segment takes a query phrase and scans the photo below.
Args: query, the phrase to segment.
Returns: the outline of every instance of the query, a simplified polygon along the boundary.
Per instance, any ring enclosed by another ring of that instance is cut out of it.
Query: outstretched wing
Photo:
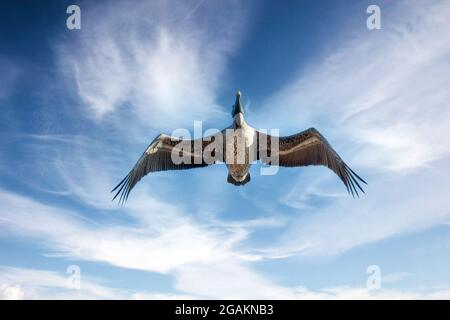
[[[119,202],[123,202],[127,200],[129,194],[138,181],[150,172],[164,171],[169,170],[179,170],[203,167],[213,163],[204,162],[203,151],[218,135],[206,137],[207,138],[192,140],[184,140],[162,134],[153,140],[131,170],[125,177],[111,192],[116,192],[113,200],[119,196]],[[179,163],[174,163],[171,153],[178,153],[179,158],[183,158],[190,160]]]
[[[267,139],[266,150],[258,150],[258,159],[270,165],[270,157],[279,156],[279,165],[286,167],[293,167],[315,165],[322,165],[327,167],[337,174],[345,185],[350,194],[359,196],[357,188],[365,193],[358,181],[368,184],[360,177],[346,164],[323,136],[315,128],[311,128],[299,133],[284,137],[274,137],[258,132],[258,143],[263,139]],[[279,151],[271,149],[273,139],[279,139]],[[261,152],[265,152],[269,157],[261,157]]]

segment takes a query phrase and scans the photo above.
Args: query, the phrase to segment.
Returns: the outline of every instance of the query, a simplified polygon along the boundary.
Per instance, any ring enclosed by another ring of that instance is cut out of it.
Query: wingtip
[[[362,182],[367,185],[369,184],[355,172],[347,165],[345,163],[345,167],[350,170],[351,173],[355,176]]]
[[[124,194],[129,190],[128,185],[130,174],[129,174],[125,176],[121,181],[111,192],[116,192],[114,191],[118,190],[112,199],[113,202],[120,194],[119,200],[119,204],[123,205],[124,201]]]
[[[360,198],[360,196],[358,192],[358,188],[364,195],[366,193],[365,192],[358,182],[358,180],[365,183],[367,186],[367,182],[366,182],[353,171],[349,166],[344,163],[344,170],[346,174],[347,178],[348,188],[346,189],[350,189],[353,197],[355,199],[354,195],[355,193],[358,198]]]

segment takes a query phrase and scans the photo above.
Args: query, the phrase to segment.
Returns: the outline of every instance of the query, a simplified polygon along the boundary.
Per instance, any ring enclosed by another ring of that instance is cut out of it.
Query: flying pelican
[[[204,167],[222,161],[225,154],[225,162],[229,171],[227,182],[237,186],[242,186],[250,181],[249,169],[253,160],[258,160],[268,165],[278,165],[282,167],[299,167],[313,165],[323,165],[332,170],[343,182],[350,194],[359,196],[357,188],[364,193],[358,181],[367,184],[364,180],[355,173],[341,158],[322,135],[314,127],[290,136],[280,137],[272,136],[259,131],[248,125],[244,118],[244,111],[241,101],[241,92],[238,90],[232,112],[233,122],[231,126],[214,135],[193,140],[188,140],[161,134],[152,141],[132,169],[125,177],[111,192],[116,192],[113,200],[120,195],[119,202],[125,202],[131,191],[138,181],[150,172],[187,169]],[[174,161],[174,155],[182,157],[184,161]],[[204,155],[210,148],[209,161]],[[211,148],[214,143],[219,143],[217,148]],[[256,154],[250,151],[256,149]]]

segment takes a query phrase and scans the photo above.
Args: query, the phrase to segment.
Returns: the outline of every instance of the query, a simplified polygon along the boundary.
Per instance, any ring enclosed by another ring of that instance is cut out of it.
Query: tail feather
[[[227,182],[236,186],[242,186],[251,181],[250,174],[251,173],[247,173],[247,174],[244,180],[242,181],[237,181],[229,174],[228,173]]]

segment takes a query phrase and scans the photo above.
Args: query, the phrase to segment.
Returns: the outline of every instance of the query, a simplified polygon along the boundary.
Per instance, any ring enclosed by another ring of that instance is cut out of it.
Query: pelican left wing
[[[153,140],[131,170],[125,177],[111,192],[117,191],[113,200],[120,196],[119,202],[124,202],[128,197],[130,192],[140,179],[150,172],[164,171],[169,170],[179,170],[203,167],[213,164],[205,162],[203,158],[203,152],[208,145],[216,139],[216,136],[210,136],[202,139],[190,140],[184,140],[162,134]],[[176,153],[181,158],[189,159],[189,161],[178,163],[173,162],[172,153]]]
[[[313,165],[322,165],[327,167],[333,171],[344,183],[349,193],[358,195],[357,186],[364,194],[364,191],[358,181],[368,184],[360,177],[346,164],[323,136],[315,128],[311,128],[299,133],[284,137],[274,137],[258,132],[258,145],[262,139],[267,139],[265,145],[267,150],[259,150],[258,146],[258,159],[267,164],[271,164],[269,160],[278,154],[271,154],[272,139],[279,139],[279,151],[272,150],[278,153],[279,161],[279,166],[289,167],[293,167]],[[266,152],[268,157],[261,156],[261,152]]]

